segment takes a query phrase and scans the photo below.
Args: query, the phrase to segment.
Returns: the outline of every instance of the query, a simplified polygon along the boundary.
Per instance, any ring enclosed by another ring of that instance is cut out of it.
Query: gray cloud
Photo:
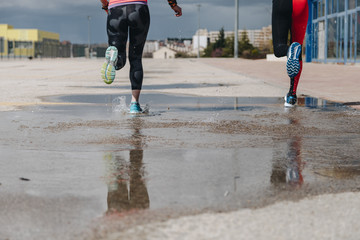
[[[178,3],[181,4],[191,4],[195,5],[197,4],[213,6],[217,6],[234,7],[235,3],[235,0],[199,0],[195,1],[191,0],[178,0]],[[239,6],[253,6],[266,4],[270,4],[270,0],[239,0]]]
[[[6,23],[12,25],[16,28],[37,28],[42,30],[60,33],[61,40],[69,40],[75,43],[86,43],[88,38],[88,23],[87,16],[91,16],[91,43],[102,43],[107,41],[105,26],[106,26],[106,14],[101,8],[101,4],[99,1],[79,0],[75,1],[71,0],[52,1],[40,0],[13,0],[2,3],[0,10],[0,23]],[[201,10],[200,14],[201,28],[205,28],[216,31],[223,27],[227,30],[232,30],[234,26],[234,18],[235,14],[234,5],[234,0],[200,0],[196,1],[188,0],[178,0],[178,4],[183,8],[183,16],[179,18],[174,17],[174,14],[168,5],[166,0],[149,0],[149,6],[151,14],[151,24],[148,39],[163,39],[167,37],[191,37],[196,32],[198,19],[197,4],[201,3]],[[240,8],[239,27],[249,29],[260,28],[270,24],[270,14],[271,2],[268,0],[239,0]]]

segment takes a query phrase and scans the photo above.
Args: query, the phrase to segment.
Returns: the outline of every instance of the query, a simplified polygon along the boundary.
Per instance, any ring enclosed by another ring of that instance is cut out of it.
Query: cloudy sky
[[[87,43],[88,39],[88,16],[91,16],[90,27],[91,43],[103,43],[107,42],[106,29],[106,14],[101,8],[101,3],[97,0],[10,0],[3,1],[0,10],[0,23],[10,24],[15,28],[35,28],[60,34],[60,40],[68,40],[74,43]],[[223,27],[226,30],[233,30],[235,19],[235,0],[178,0],[178,4],[183,8],[183,16],[179,18],[175,17],[173,12],[167,3],[167,0],[148,0],[151,17],[151,23],[148,40],[160,40],[169,37],[185,38],[192,37],[195,33],[198,26],[198,15],[197,4],[201,4],[200,17],[200,24],[201,28],[206,28],[210,31],[217,31]],[[257,29],[270,24],[271,20],[271,0],[239,0],[239,29]]]

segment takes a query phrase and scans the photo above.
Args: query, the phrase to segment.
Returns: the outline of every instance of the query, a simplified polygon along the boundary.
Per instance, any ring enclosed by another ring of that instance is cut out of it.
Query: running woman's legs
[[[129,75],[131,83],[132,95],[132,102],[138,102],[143,81],[143,73],[142,58],[143,50],[146,40],[149,28],[150,23],[150,19],[149,10],[147,5],[133,4],[135,5],[128,5],[129,10],[128,21],[130,30],[129,31],[129,38],[130,42],[129,47],[129,53],[130,71]]]
[[[293,43],[292,50],[294,50],[295,43],[303,44],[306,30],[308,15],[308,5],[307,0],[273,0],[272,25],[273,43],[275,56],[278,57],[286,56],[290,50],[288,46],[288,34],[291,33],[291,38],[290,42]],[[286,97],[287,101],[290,105],[294,105],[296,102],[296,92],[302,69],[302,58],[300,53],[299,58],[292,62],[288,60],[287,68],[289,66],[288,70],[293,67],[293,63],[295,67],[294,73],[297,75],[290,75],[288,71],[289,76],[291,76],[290,81],[290,90]],[[292,98],[289,102],[289,97]]]
[[[307,26],[309,10],[308,7],[308,0],[293,0],[292,21],[291,30],[291,34],[292,42],[297,42],[303,45],[303,43],[305,36]],[[296,92],[299,80],[301,75],[303,63],[302,61],[302,57],[300,55],[299,63],[300,61],[300,70],[298,74],[292,79],[291,80],[291,84],[289,92],[293,93],[291,94],[296,94]]]
[[[130,72],[129,76],[131,84],[132,93],[132,97],[130,109],[130,112],[140,112],[142,111],[138,102],[142,86],[143,78],[142,55],[148,32],[150,23],[150,16],[148,6],[143,4],[130,4],[116,7],[110,9],[109,14],[107,28],[109,46],[115,46],[118,50],[118,60],[116,66],[116,70],[122,69],[126,62],[126,45],[128,36],[129,34],[129,52]]]

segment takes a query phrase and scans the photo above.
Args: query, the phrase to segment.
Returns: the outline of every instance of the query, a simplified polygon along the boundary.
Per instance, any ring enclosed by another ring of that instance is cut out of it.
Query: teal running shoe
[[[115,68],[118,57],[118,52],[117,48],[113,46],[109,46],[106,51],[105,56],[105,61],[102,66],[101,71],[101,75],[103,80],[106,84],[110,84],[114,81],[116,72],[115,73]]]
[[[299,60],[301,53],[301,45],[297,42],[295,42],[291,44],[288,50],[288,54],[287,57],[288,57],[286,66],[288,75],[291,79],[292,78],[299,74],[300,68],[300,60]]]
[[[139,103],[137,102],[131,102],[130,105],[130,113],[135,114],[142,113],[143,111],[141,108]]]
[[[296,94],[292,94],[289,92],[284,98],[285,102],[285,104],[284,102],[285,107],[293,107],[295,106],[297,102],[297,98]]]

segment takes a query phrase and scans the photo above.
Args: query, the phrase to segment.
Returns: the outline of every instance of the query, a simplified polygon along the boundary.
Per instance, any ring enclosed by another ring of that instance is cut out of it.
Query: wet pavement
[[[19,60],[2,61],[0,65],[0,79],[2,91],[0,98],[0,239],[225,239],[233,239],[242,236],[247,239],[357,239],[360,234],[359,183],[359,113],[351,108],[359,109],[359,65],[340,66],[331,64],[305,63],[298,91],[300,106],[292,110],[284,110],[282,97],[288,90],[289,83],[282,62],[253,61],[242,59],[182,59],[164,60],[144,59],[145,78],[141,103],[149,110],[148,114],[134,117],[125,114],[129,100],[128,65],[117,73],[116,81],[109,86],[100,81],[99,72],[103,59],[73,59]]]
[[[62,239],[79,239],[85,232],[100,231],[103,219],[108,219],[115,216],[134,215],[141,218],[127,224],[132,227],[140,222],[152,222],[159,214],[161,219],[193,213],[208,212],[224,212],[246,208],[259,208],[283,200],[297,200],[321,194],[359,191],[360,175],[360,123],[359,112],[345,105],[306,96],[299,97],[299,106],[295,108],[284,108],[282,97],[202,97],[146,93],[141,98],[143,106],[149,109],[148,114],[134,115],[126,114],[130,96],[117,94],[95,95],[65,95],[43,98],[45,102],[58,103],[50,105],[36,105],[17,111],[1,112],[0,161],[1,216],[0,221],[1,239]]]

